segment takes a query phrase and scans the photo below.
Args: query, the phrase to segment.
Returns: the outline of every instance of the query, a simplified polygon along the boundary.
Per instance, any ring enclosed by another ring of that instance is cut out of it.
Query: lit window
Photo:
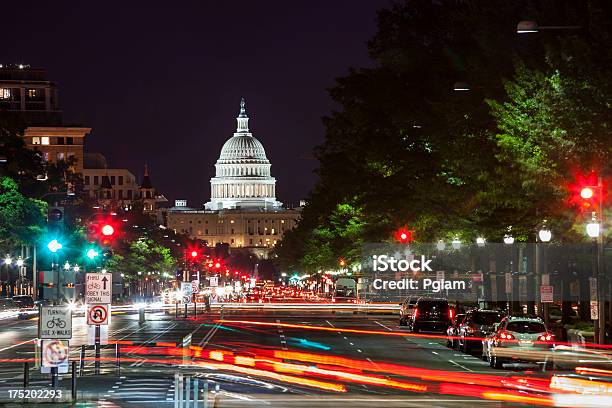
[[[10,99],[11,97],[11,89],[7,88],[0,88],[0,99]]]
[[[41,137],[41,144],[44,145],[49,145],[50,143],[49,137]]]
[[[32,144],[35,145],[40,145],[40,137],[33,137],[32,140]]]
[[[35,99],[39,97],[40,97],[41,93],[39,89],[28,89],[27,92],[28,98],[31,99]]]

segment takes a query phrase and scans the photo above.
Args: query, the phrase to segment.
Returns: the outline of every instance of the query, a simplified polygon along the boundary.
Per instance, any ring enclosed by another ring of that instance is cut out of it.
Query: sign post
[[[100,356],[101,334],[101,325],[107,326],[110,318],[111,309],[110,305],[112,300],[112,274],[106,273],[86,273],[86,293],[87,315],[87,324],[95,327],[94,339],[95,355],[95,374],[100,374]]]
[[[552,303],[553,301],[553,286],[549,285],[544,285],[540,286],[540,295],[541,303]]]

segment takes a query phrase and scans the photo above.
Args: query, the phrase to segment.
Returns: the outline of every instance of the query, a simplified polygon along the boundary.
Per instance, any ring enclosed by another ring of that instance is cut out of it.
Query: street
[[[101,375],[93,375],[93,349],[87,350],[84,374],[78,378],[78,400],[115,403],[125,406],[173,406],[175,397],[174,373],[178,370],[191,377],[192,382],[197,379],[200,391],[208,381],[209,400],[217,399],[217,406],[242,406],[246,403],[277,406],[309,406],[314,401],[323,406],[387,404],[393,406],[421,406],[424,398],[436,406],[463,406],[476,404],[497,403],[473,396],[482,394],[477,387],[505,386],[503,380],[516,376],[531,377],[535,383],[547,373],[493,369],[477,357],[449,349],[445,345],[446,340],[434,335],[413,335],[407,331],[403,334],[394,315],[367,315],[331,309],[315,311],[257,310],[240,309],[224,312],[223,322],[218,310],[210,314],[175,318],[173,310],[148,312],[145,324],[139,324],[137,312],[123,312],[113,315],[109,331],[109,343],[118,343],[120,348],[120,368],[117,364],[115,344],[106,346],[102,353]],[[0,340],[0,393],[0,401],[9,402],[8,390],[21,388],[23,376],[23,361],[28,361],[33,368],[36,320],[18,321],[5,321]],[[87,343],[84,317],[75,317],[70,359],[78,362],[80,346]],[[32,368],[30,388],[48,388],[50,379]],[[70,395],[70,374],[65,374],[59,384],[68,402]],[[186,358],[180,343],[191,334],[191,347]]]

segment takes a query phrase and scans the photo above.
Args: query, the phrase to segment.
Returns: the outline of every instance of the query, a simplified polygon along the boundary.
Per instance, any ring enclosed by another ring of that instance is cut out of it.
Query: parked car
[[[458,346],[464,353],[469,353],[475,349],[479,349],[482,345],[482,338],[485,337],[493,331],[493,325],[500,322],[505,316],[504,312],[493,310],[476,309],[468,312],[463,321],[458,328]]]
[[[451,322],[453,315],[453,309],[451,309],[446,299],[436,298],[429,298],[421,297],[416,302],[412,316],[409,321],[410,328],[415,334],[422,330],[428,331],[445,332]]]
[[[399,326],[408,326],[408,321],[412,316],[414,307],[416,304],[417,298],[413,297],[407,297],[403,302],[399,304],[400,306],[400,311]]]
[[[452,320],[450,324],[447,329],[447,347],[454,349],[458,347],[458,343],[456,338],[458,334],[458,330],[459,326],[464,320],[465,314],[457,314]]]
[[[512,361],[529,361],[529,357],[534,355],[533,351],[547,351],[554,347],[554,335],[548,331],[544,323],[539,317],[535,318],[525,317],[506,317],[500,323],[495,334],[491,337],[488,353],[490,366],[494,368],[502,368],[504,363]]]

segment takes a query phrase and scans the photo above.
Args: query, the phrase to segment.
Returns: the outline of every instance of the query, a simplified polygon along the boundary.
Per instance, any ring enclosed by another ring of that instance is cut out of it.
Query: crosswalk
[[[173,401],[174,397],[174,380],[170,378],[134,378],[128,379],[122,376],[115,383],[104,395],[105,399],[113,401],[121,401],[129,403],[138,404],[169,402]]]

